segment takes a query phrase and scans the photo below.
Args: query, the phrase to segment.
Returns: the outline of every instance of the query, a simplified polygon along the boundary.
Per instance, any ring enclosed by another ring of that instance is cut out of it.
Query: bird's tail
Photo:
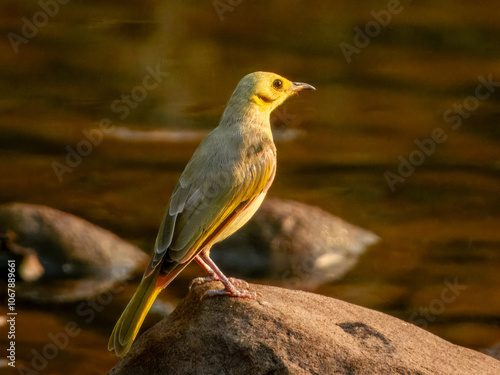
[[[158,294],[186,267],[189,262],[181,264],[177,263],[172,263],[169,267],[162,267],[162,264],[158,265],[153,272],[153,273],[143,278],[135,293],[120,317],[114,328],[108,343],[108,350],[115,353],[117,356],[122,357],[128,352],[146,316]],[[167,274],[163,274],[165,268],[169,268]]]
[[[108,345],[108,350],[114,351],[117,356],[122,357],[128,352],[151,306],[162,288],[157,286],[157,282],[161,267],[157,267],[154,273],[143,279],[115,326],[111,335]]]

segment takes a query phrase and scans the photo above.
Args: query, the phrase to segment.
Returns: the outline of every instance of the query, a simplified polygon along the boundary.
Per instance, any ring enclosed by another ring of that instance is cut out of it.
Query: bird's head
[[[305,90],[315,90],[315,88],[309,84],[297,82],[292,82],[285,78],[274,73],[266,72],[255,72],[245,76],[238,84],[233,94],[232,98],[238,101],[251,102],[255,103],[263,114],[269,114],[289,97],[296,94],[300,91]]]

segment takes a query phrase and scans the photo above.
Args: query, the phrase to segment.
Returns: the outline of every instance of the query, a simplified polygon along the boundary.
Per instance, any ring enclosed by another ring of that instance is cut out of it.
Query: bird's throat
[[[252,101],[256,104],[262,114],[270,114],[270,112],[274,109],[275,105],[274,100],[271,99],[267,97],[260,95],[253,95],[252,97]]]

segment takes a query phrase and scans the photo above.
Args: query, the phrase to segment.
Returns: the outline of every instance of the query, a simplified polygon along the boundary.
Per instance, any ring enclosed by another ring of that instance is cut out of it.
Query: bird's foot
[[[242,284],[245,289],[249,289],[249,284],[245,281],[240,279],[232,278],[232,277],[219,280],[224,284],[224,289],[216,290],[208,290],[202,295],[202,299],[206,297],[212,297],[226,295],[239,298],[245,298],[254,299],[261,295],[259,293],[246,290],[237,289],[234,284]]]
[[[218,281],[222,280],[214,274],[209,276],[203,277],[199,277],[192,280],[189,286],[189,290],[191,290],[193,286],[198,286],[204,284],[208,282]],[[249,287],[249,283],[244,280],[232,277],[229,277],[228,279],[230,283],[235,284],[243,288],[248,289]]]
[[[228,279],[233,285],[237,285],[242,288],[247,289],[249,289],[249,283],[244,280],[232,277],[229,277]]]
[[[202,277],[198,277],[192,280],[189,286],[189,290],[193,289],[192,288],[192,287],[204,284],[208,282],[216,281],[220,281],[218,277],[214,275],[209,275],[211,276]]]
[[[211,290],[206,291],[202,296],[202,299],[208,297],[208,298],[217,296],[228,295],[233,297],[242,298],[255,299],[259,296],[261,296],[261,294],[256,292],[252,292],[247,290],[239,290],[233,287],[234,288],[229,289]]]
[[[228,278],[224,275],[210,258],[209,259],[208,253],[202,252],[195,257],[196,262],[210,275],[207,277],[200,277],[193,280],[190,285],[190,290],[193,285],[198,285],[213,281],[220,281],[224,285],[224,289],[218,290],[209,290],[204,293],[201,298],[218,296],[223,295],[228,295],[240,298],[255,298],[260,295],[259,293],[251,292],[247,290],[239,290],[235,285],[243,289],[249,289],[249,285],[246,281],[232,277]]]

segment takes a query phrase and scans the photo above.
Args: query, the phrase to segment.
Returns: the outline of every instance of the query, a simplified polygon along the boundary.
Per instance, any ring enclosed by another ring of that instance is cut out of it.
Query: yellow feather
[[[161,288],[156,287],[156,281],[161,268],[157,268],[155,272],[148,277],[143,279],[115,326],[108,343],[108,350],[113,351],[119,356],[124,355],[130,348],[150,308],[156,297],[161,290]]]

